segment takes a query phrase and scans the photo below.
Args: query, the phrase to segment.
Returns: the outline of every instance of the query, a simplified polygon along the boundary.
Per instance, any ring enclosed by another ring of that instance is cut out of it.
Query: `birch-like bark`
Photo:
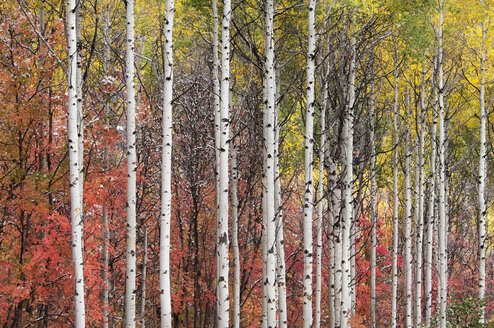
[[[160,280],[161,328],[172,328],[172,323],[171,292],[170,269],[170,232],[172,187],[171,186],[171,162],[173,138],[172,132],[173,98],[173,29],[175,8],[173,0],[166,0],[164,34],[164,53],[165,57],[163,90],[162,147],[161,188],[161,204],[160,227]]]
[[[316,284],[315,307],[315,317],[314,328],[320,328],[321,322],[321,308],[322,278],[321,274],[322,268],[322,246],[323,221],[324,199],[324,168],[326,141],[326,108],[324,103],[321,110],[321,132],[319,154],[319,180],[317,196],[319,200],[317,210],[316,247]]]
[[[375,125],[375,81],[372,81],[371,86],[369,115],[370,125],[370,135],[371,157],[370,169],[371,179],[370,199],[371,203],[371,266],[370,289],[370,315],[371,319],[370,326],[372,328],[376,328],[376,254],[377,242],[376,227],[377,223],[376,200],[377,185],[376,184],[376,148]]]
[[[412,250],[412,185],[411,180],[412,176],[411,167],[412,149],[411,142],[411,136],[410,129],[407,129],[406,135],[405,164],[405,269],[405,288],[406,310],[406,328],[412,328],[412,303],[413,305],[412,294],[413,283],[412,276],[413,265]],[[406,116],[408,119],[408,114],[410,102],[410,97],[407,89],[406,98]]]
[[[312,231],[313,209],[313,131],[314,111],[315,77],[315,44],[316,40],[315,35],[315,14],[316,0],[309,0],[308,23],[308,42],[307,65],[307,84],[306,107],[305,140],[305,152],[304,173],[305,181],[303,233],[304,255],[303,286],[303,327],[306,328],[312,327],[313,322],[312,303],[313,285],[312,287],[313,263],[313,240]]]
[[[103,284],[101,296],[102,306],[102,312],[103,316],[102,327],[104,328],[108,328],[109,324],[108,316],[109,316],[108,310],[109,308],[109,279],[108,275],[109,257],[108,247],[109,239],[108,212],[106,208],[103,208],[103,222],[102,245],[102,264],[101,277]]]
[[[143,246],[144,251],[143,258],[143,266],[141,280],[141,305],[140,314],[141,328],[144,328],[146,324],[146,287],[147,269],[148,249],[147,251],[148,245],[148,233],[147,228],[145,225],[143,233],[144,237]]]
[[[417,192],[416,197],[416,226],[415,224],[416,231],[415,254],[416,258],[415,265],[415,322],[417,326],[422,323],[422,273],[423,265],[422,261],[423,247],[423,235],[424,227],[423,222],[424,214],[424,130],[426,106],[425,99],[426,70],[424,65],[422,69],[422,79],[420,95],[420,110],[418,120],[419,129],[418,134],[418,139],[416,163],[416,188]]]
[[[77,102],[77,108],[78,141],[78,160],[80,164],[79,167],[79,185],[81,197],[80,199],[81,203],[80,207],[82,212],[81,213],[84,222],[84,199],[83,195],[84,185],[84,133],[83,110],[82,91],[83,84],[82,75],[81,49],[82,47],[81,39],[82,29],[82,1],[79,1],[76,11],[76,21],[77,45],[77,67],[76,72],[78,101]]]
[[[391,323],[392,328],[397,328],[397,314],[398,310],[397,305],[398,275],[398,256],[399,222],[399,213],[398,208],[399,204],[398,183],[398,118],[398,65],[399,65],[397,53],[397,45],[395,39],[394,50],[394,90],[393,113],[393,149],[394,147],[393,156],[393,248],[392,271],[392,278]]]
[[[136,171],[137,167],[136,144],[135,111],[135,91],[134,68],[134,0],[128,0],[126,3],[126,71],[127,107],[127,227],[126,250],[126,279],[125,302],[125,327],[130,328],[135,328],[135,318],[136,306],[135,302],[136,292]]]
[[[230,32],[231,10],[231,0],[225,0],[223,9],[221,55],[220,111],[219,178],[219,190],[217,190],[218,203],[217,222],[217,318],[218,328],[229,328],[229,245],[228,228],[229,206],[228,194],[229,176],[229,131],[230,127],[229,110],[230,105],[229,101],[230,95]]]
[[[84,276],[83,273],[83,227],[81,201],[82,196],[80,185],[81,181],[79,176],[81,164],[79,158],[79,150],[78,146],[79,140],[77,123],[78,119],[78,109],[77,104],[82,95],[78,94],[77,79],[76,74],[78,63],[77,47],[76,14],[78,1],[74,0],[68,0],[67,4],[68,46],[68,74],[67,78],[68,86],[68,141],[70,172],[71,226],[72,230],[71,235],[72,259],[74,267],[74,284],[75,288],[74,297],[74,328],[85,328]]]
[[[432,123],[430,142],[431,142],[430,169],[429,186],[430,184],[429,203],[429,209],[427,227],[427,239],[426,243],[427,247],[427,259],[425,260],[424,291],[426,300],[425,309],[425,324],[428,328],[431,324],[432,316],[432,300],[433,296],[432,291],[432,272],[433,254],[434,234],[435,218],[436,198],[435,194],[436,188],[436,148],[437,140],[436,140],[438,104],[438,92],[436,83],[437,61],[437,56],[434,60],[434,70],[432,76],[432,82],[434,97],[434,101]]]
[[[286,279],[285,263],[284,240],[283,208],[283,203],[281,189],[281,180],[279,164],[279,136],[280,132],[279,115],[279,104],[276,102],[275,125],[275,184],[274,186],[275,190],[274,201],[275,199],[276,227],[277,275],[278,299],[278,308],[279,316],[278,320],[279,328],[286,328],[287,326]],[[278,78],[276,81],[276,99],[278,99],[280,84]]]
[[[232,239],[233,261],[234,272],[233,283],[233,328],[240,328],[240,263],[240,257],[238,239],[238,178],[237,155],[237,150],[235,145],[232,145],[231,158],[231,165],[232,169],[231,180],[232,180],[231,189],[232,222]]]
[[[108,275],[109,259],[109,254],[108,250],[109,238],[108,213],[107,208],[103,206],[103,223],[102,246],[102,262],[101,278],[103,283],[101,295],[102,309],[103,318],[102,323],[103,328],[109,328],[109,279]],[[104,41],[103,64],[103,69],[106,79],[109,75],[110,55],[110,15],[109,4],[107,1],[105,4],[102,28]],[[105,102],[105,123],[108,127],[108,120],[109,108],[108,101]],[[106,149],[103,155],[106,161]]]
[[[438,235],[439,239],[439,298],[440,318],[439,323],[440,328],[447,328],[447,282],[448,278],[447,259],[447,240],[448,220],[446,210],[446,170],[445,129],[444,96],[443,65],[443,0],[439,0],[439,6],[438,57],[438,80],[439,114],[439,204],[439,223],[438,227],[439,233]]]
[[[352,250],[353,246],[351,242],[351,229],[353,222],[353,109],[355,101],[355,88],[356,42],[355,37],[351,36],[351,59],[348,86],[348,97],[343,120],[343,179],[343,215],[341,229],[342,227],[342,262],[341,260],[342,274],[341,303],[341,327],[344,328],[348,327],[348,321],[352,314],[352,286],[353,284],[350,267]]]
[[[265,153],[264,168],[265,184],[264,182],[263,220],[265,237],[264,240],[264,249],[265,249],[263,265],[264,269],[264,277],[263,281],[264,287],[265,301],[263,304],[263,313],[265,313],[265,323],[266,327],[276,327],[276,241],[275,202],[274,177],[275,179],[274,160],[275,156],[274,151],[275,135],[274,131],[275,117],[275,101],[276,89],[274,59],[274,33],[273,29],[274,9],[274,4],[273,0],[266,0],[265,5],[265,22],[264,45],[265,49],[264,82],[265,99],[263,116],[264,138],[264,149]]]
[[[485,2],[482,0],[482,18],[481,25],[482,33],[480,67],[480,79],[481,77],[479,94],[480,110],[480,142],[479,165],[479,193],[478,197],[479,207],[479,286],[478,297],[481,304],[480,311],[481,315],[480,322],[485,323],[485,304],[484,306],[486,283],[486,254],[487,250],[486,235],[486,213],[487,209],[485,196],[486,176],[486,169],[487,147],[486,133],[487,115],[485,108],[485,71],[486,51],[485,44],[486,34],[484,18],[485,20]]]
[[[213,31],[212,49],[213,53],[212,72],[213,83],[214,115],[215,146],[215,160],[216,165],[215,169],[216,179],[216,190],[219,190],[219,166],[220,158],[219,160],[220,152],[220,115],[221,117],[220,108],[220,87],[218,73],[219,68],[218,47],[218,18],[217,5],[216,0],[212,0]],[[216,201],[218,206],[219,198],[217,194]]]

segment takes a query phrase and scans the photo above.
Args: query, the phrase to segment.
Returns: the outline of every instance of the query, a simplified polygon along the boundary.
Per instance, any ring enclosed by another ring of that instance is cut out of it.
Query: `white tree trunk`
[[[316,288],[315,311],[315,318],[314,327],[319,328],[321,324],[321,303],[322,281],[322,277],[321,273],[322,269],[322,249],[323,223],[324,201],[324,167],[326,143],[326,107],[323,103],[321,110],[321,132],[319,154],[319,178],[318,191],[317,226],[316,231],[317,235],[316,240]]]
[[[147,251],[148,245],[148,233],[147,228],[145,225],[144,227],[143,236],[144,234],[143,248],[144,252],[143,257],[143,265],[141,281],[141,309],[140,314],[141,324],[141,328],[144,328],[146,323],[146,287],[147,269],[148,249]]]
[[[103,328],[109,328],[109,280],[108,276],[109,256],[108,248],[109,238],[108,213],[107,208],[103,206],[103,223],[102,246],[102,259],[103,265],[101,273],[101,278],[103,282],[101,297],[103,318],[102,325]],[[104,42],[103,70],[106,78],[109,74],[110,56],[110,16],[109,3],[107,2],[104,9],[103,25],[102,29]],[[108,117],[109,111],[108,100],[105,105],[105,117]],[[104,160],[106,163],[106,151],[105,149],[103,154]],[[108,127],[108,119],[105,119],[106,126]]]
[[[229,131],[230,127],[229,110],[230,105],[229,101],[230,95],[230,32],[231,10],[231,0],[224,0],[224,8],[222,23],[221,68],[220,112],[219,177],[219,190],[217,190],[218,203],[217,234],[217,320],[218,328],[225,328],[229,327],[229,248],[228,227],[229,207],[228,193],[229,177]]]
[[[173,0],[166,0],[166,8],[164,32],[165,43],[164,48],[165,55],[163,95],[162,142],[161,195],[160,236],[160,280],[161,328],[172,328],[171,292],[170,269],[170,233],[171,211],[171,199],[172,195],[171,180],[171,162],[173,138],[172,133],[172,120],[173,110],[172,106],[173,96],[173,29],[175,8]]]
[[[427,239],[426,243],[427,247],[427,258],[425,261],[425,274],[424,291],[426,300],[425,309],[425,324],[428,328],[431,324],[432,316],[432,300],[433,296],[432,291],[432,273],[434,236],[435,216],[435,212],[436,170],[436,146],[437,142],[436,138],[437,122],[438,92],[436,84],[437,58],[434,58],[434,70],[432,76],[432,83],[434,95],[434,101],[431,134],[430,140],[431,144],[430,167],[430,173],[429,182],[430,186],[429,203],[429,209],[427,227]]]
[[[309,0],[308,23],[308,42],[307,65],[307,81],[305,139],[305,162],[304,166],[305,170],[304,174],[305,180],[303,233],[304,255],[303,286],[303,327],[306,328],[312,327],[313,322],[312,305],[312,297],[313,291],[312,287],[313,261],[313,240],[312,231],[313,209],[313,123],[314,119],[315,69],[315,44],[316,40],[315,33],[315,14],[316,0]]]
[[[375,82],[373,81],[371,85],[370,104],[370,111],[369,115],[370,125],[371,169],[370,167],[371,183],[370,195],[371,207],[371,266],[370,289],[370,315],[371,317],[370,328],[376,328],[376,256],[377,240],[376,227],[377,223],[376,200],[377,185],[376,184],[376,148],[375,125]]]
[[[284,240],[283,209],[283,202],[281,190],[281,179],[279,165],[279,136],[280,132],[279,115],[279,104],[276,104],[275,123],[275,186],[274,184],[275,192],[274,198],[275,200],[276,226],[276,240],[277,262],[277,276],[278,298],[278,306],[279,316],[278,320],[279,328],[287,328],[287,314],[286,291],[286,278],[285,263]],[[277,80],[276,87],[276,99],[278,99],[280,83],[278,78]]]
[[[136,171],[137,167],[136,146],[135,109],[135,92],[134,69],[134,0],[128,0],[126,3],[126,20],[127,24],[126,39],[126,71],[127,107],[127,227],[126,250],[126,279],[125,302],[125,327],[130,328],[135,328],[135,317],[136,307],[135,303],[136,291]]]
[[[343,208],[342,233],[341,231],[342,241],[342,277],[341,300],[341,327],[344,328],[348,327],[348,321],[352,314],[352,286],[353,284],[351,272],[351,257],[353,246],[351,242],[351,229],[353,222],[353,110],[355,99],[356,41],[352,35],[351,40],[351,56],[350,71],[348,85],[348,102],[346,106],[343,120],[343,159],[342,163],[343,167],[343,200],[344,204]]]
[[[263,311],[265,314],[265,319],[266,327],[276,327],[276,262],[277,258],[276,253],[275,191],[274,187],[275,171],[275,152],[275,135],[274,130],[276,105],[275,104],[276,89],[274,59],[274,36],[273,32],[274,4],[273,0],[267,0],[265,3],[265,32],[264,36],[265,58],[264,86],[265,96],[264,112],[263,117],[265,157],[264,165],[265,181],[263,217],[264,229],[265,236],[264,243],[265,252],[264,257],[264,276],[263,283],[265,287],[264,291],[265,297],[265,303],[263,303]]]
[[[480,108],[480,142],[479,165],[479,193],[478,197],[479,205],[479,286],[478,297],[481,304],[480,313],[481,311],[481,323],[485,323],[485,306],[483,303],[485,299],[486,279],[486,254],[488,245],[486,242],[486,213],[487,209],[485,196],[486,176],[486,169],[487,147],[486,133],[487,115],[485,108],[485,70],[486,52],[485,43],[486,35],[484,19],[485,19],[485,2],[482,0],[482,20],[481,24],[482,34],[480,68],[480,92],[479,96]]]
[[[446,156],[445,131],[444,94],[443,67],[443,0],[439,0],[439,26],[438,39],[439,43],[438,56],[438,74],[439,108],[439,197],[439,256],[439,288],[440,328],[446,328],[447,324],[446,312],[447,308],[447,283],[448,279],[447,258],[447,240],[448,220],[446,210],[446,164],[445,160]]]
[[[215,169],[216,181],[216,190],[219,190],[219,178],[220,146],[220,118],[221,114],[220,109],[220,87],[218,73],[219,68],[218,49],[218,18],[217,5],[216,0],[212,0],[213,31],[212,50],[213,54],[212,71],[213,84],[214,114],[214,121],[215,143],[215,160],[216,165]],[[218,206],[219,198],[217,194],[216,201]]]
[[[77,103],[81,100],[82,95],[78,93],[76,73],[78,64],[77,46],[76,17],[76,7],[78,3],[76,0],[68,0],[67,4],[68,46],[68,74],[67,78],[68,86],[68,140],[70,172],[71,226],[72,230],[71,235],[72,255],[72,259],[74,267],[74,283],[75,287],[74,300],[74,328],[80,328],[85,327],[84,281],[83,268],[83,227],[81,201],[82,196],[80,185],[81,181],[79,175],[82,164],[79,159],[79,148],[78,146],[79,140],[77,123],[78,119],[78,107]]]
[[[416,190],[418,191],[416,195],[417,198],[416,203],[418,205],[416,211],[416,242],[415,255],[416,255],[415,270],[415,322],[418,326],[422,321],[422,271],[423,265],[422,261],[423,247],[423,235],[424,227],[423,223],[424,219],[424,151],[424,130],[426,106],[425,99],[426,70],[424,65],[422,72],[422,82],[420,94],[420,111],[418,120],[419,130],[416,164],[417,167],[416,174],[418,173],[418,177],[416,177]]]
[[[82,91],[83,83],[82,76],[81,47],[82,21],[82,1],[79,1],[79,5],[77,5],[76,14],[76,30],[78,43],[77,48],[77,68],[76,72],[78,101],[77,102],[77,111],[78,138],[78,162],[80,163],[79,168],[79,184],[81,199],[80,197],[81,205],[80,204],[81,211],[81,215],[84,222],[84,199],[83,195],[84,185],[84,136],[83,110],[83,106]]]
[[[413,265],[412,250],[412,184],[411,180],[412,176],[411,167],[412,148],[411,143],[411,134],[410,129],[407,129],[406,135],[405,166],[405,269],[405,281],[406,279],[405,288],[406,310],[406,323],[405,327],[410,328],[412,327],[412,303],[413,305],[412,294],[413,283],[412,276]],[[407,113],[407,118],[406,122],[409,123],[408,114],[410,102],[408,90],[407,89],[406,100],[406,106],[405,110]]]
[[[397,53],[397,44],[395,38],[394,47],[394,90],[393,113],[393,149],[394,147],[393,156],[393,249],[392,272],[391,320],[391,328],[397,328],[397,311],[398,313],[397,302],[398,276],[398,250],[399,228],[399,213],[398,208],[399,204],[398,183],[398,143],[399,139],[398,134],[398,118],[399,114],[398,109],[398,65],[399,65]]]
[[[240,263],[240,257],[238,239],[238,178],[237,155],[236,145],[232,145],[231,158],[231,163],[232,171],[231,178],[232,182],[231,189],[232,221],[232,239],[233,261],[234,272],[233,289],[233,328],[240,328]]]

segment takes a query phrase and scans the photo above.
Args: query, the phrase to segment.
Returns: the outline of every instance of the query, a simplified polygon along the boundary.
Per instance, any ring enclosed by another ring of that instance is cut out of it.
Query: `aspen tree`
[[[161,328],[172,328],[171,292],[170,269],[170,232],[171,210],[171,166],[172,146],[173,138],[172,134],[173,96],[173,29],[175,8],[173,0],[166,0],[164,32],[164,77],[163,92],[162,145],[161,190],[160,240],[160,280]]]
[[[353,114],[355,99],[356,47],[356,40],[352,35],[350,48],[351,50],[351,58],[348,85],[348,96],[343,121],[343,153],[342,157],[343,175],[343,215],[341,228],[342,244],[342,258],[341,262],[342,276],[341,301],[341,327],[344,328],[348,327],[348,321],[352,314],[352,287],[353,283],[351,273],[351,257],[353,245],[351,243],[351,227],[353,223]]]
[[[280,143],[279,105],[276,101],[275,126],[275,192],[274,196],[276,217],[276,240],[277,262],[277,280],[278,294],[279,328],[283,328],[287,327],[287,322],[286,279],[285,263],[284,240],[283,208],[283,203],[281,189],[281,180],[279,164],[279,141]],[[278,99],[280,86],[279,79],[276,79],[276,99]],[[276,72],[274,76],[278,76]]]
[[[264,85],[265,99],[263,113],[263,126],[265,159],[264,160],[264,183],[263,206],[264,241],[263,268],[263,283],[264,287],[263,292],[265,299],[263,303],[263,314],[265,314],[265,320],[263,320],[263,326],[270,328],[276,327],[276,233],[275,195],[274,182],[275,174],[274,151],[275,135],[274,131],[276,103],[275,102],[276,89],[274,59],[275,55],[274,50],[274,33],[273,29],[274,9],[274,0],[265,0],[265,24],[264,43],[265,53],[264,76],[263,81]]]
[[[376,181],[376,148],[375,125],[375,81],[372,81],[370,95],[370,110],[369,114],[370,128],[371,166],[370,170],[371,180],[370,198],[371,204],[371,266],[370,289],[370,312],[371,319],[370,328],[376,328],[376,254],[377,242],[376,227],[377,223],[376,200],[376,194],[377,190]]]
[[[486,283],[486,254],[487,250],[486,235],[486,213],[487,209],[485,196],[486,174],[487,164],[486,166],[487,150],[486,127],[488,117],[485,108],[485,73],[486,51],[485,41],[486,37],[485,21],[485,2],[482,0],[482,15],[481,28],[482,32],[481,47],[480,70],[480,88],[479,92],[480,112],[480,142],[479,165],[479,185],[478,189],[479,215],[479,285],[478,298],[481,303],[481,307],[480,311],[481,315],[480,322],[485,323],[485,304],[484,306]]]
[[[103,284],[101,296],[103,320],[102,321],[102,328],[109,328],[109,316],[108,312],[109,306],[109,279],[108,275],[109,259],[108,245],[109,239],[108,211],[106,207],[103,207],[103,222],[102,245],[102,261],[103,263],[101,273],[101,277]],[[110,55],[110,17],[109,2],[107,1],[104,8],[102,30],[104,41],[103,69],[106,79],[109,75]],[[108,100],[105,105],[105,116],[108,116],[109,112]],[[108,124],[108,119],[106,119],[106,124]],[[105,158],[106,153],[102,154]]]
[[[398,183],[398,118],[398,67],[399,63],[398,60],[396,39],[395,38],[394,47],[394,89],[393,112],[393,192],[393,249],[392,272],[391,321],[391,328],[397,328],[397,314],[398,310],[397,303],[398,277],[398,250],[399,228],[399,216],[398,208],[399,204]]]
[[[147,269],[148,249],[147,251],[148,245],[148,233],[147,228],[148,227],[144,226],[143,235],[144,239],[143,244],[143,249],[144,251],[143,258],[141,282],[141,305],[140,314],[141,328],[144,328],[146,324],[146,316],[145,318],[146,312],[146,287]]]
[[[405,290],[406,308],[405,327],[411,328],[413,323],[412,319],[412,295],[413,287],[412,272],[413,268],[412,249],[412,186],[411,179],[412,175],[411,168],[411,160],[412,154],[411,147],[411,134],[410,129],[407,129],[406,135],[405,156],[405,268],[404,266],[405,274]],[[410,105],[410,97],[408,89],[405,96],[406,107],[405,107],[407,122],[408,124],[408,113]]]
[[[74,284],[75,288],[74,299],[74,328],[85,328],[85,312],[83,262],[83,224],[81,202],[82,195],[80,185],[81,181],[79,176],[82,163],[80,163],[78,146],[79,140],[77,123],[78,119],[78,109],[77,104],[81,96],[78,92],[76,73],[78,64],[79,57],[77,54],[78,46],[76,17],[77,7],[79,3],[75,0],[68,0],[67,5],[67,19],[68,31],[67,35],[68,53],[68,74],[67,78],[68,86],[68,140],[70,173],[70,191],[71,213],[71,233],[72,259],[74,267]]]
[[[128,0],[126,3],[126,70],[125,75],[126,79],[127,99],[127,227],[126,250],[126,278],[125,301],[125,327],[130,328],[135,328],[135,316],[136,306],[135,302],[136,292],[136,172],[137,168],[135,114],[135,91],[134,68],[134,44],[135,40],[134,33],[134,0]]]
[[[436,138],[437,122],[438,92],[436,83],[437,61],[437,56],[434,59],[434,70],[432,76],[432,84],[434,97],[434,101],[432,117],[432,123],[430,141],[431,145],[430,166],[430,172],[429,183],[430,187],[427,229],[427,239],[426,243],[427,247],[427,259],[425,260],[424,289],[426,301],[425,322],[426,326],[430,326],[432,318],[432,274],[433,252],[434,237],[435,215],[435,208],[436,198],[435,194],[436,188]]]
[[[415,322],[418,326],[422,321],[422,275],[423,261],[422,257],[423,251],[423,235],[424,227],[423,223],[424,211],[424,136],[425,112],[426,112],[425,94],[426,72],[425,66],[422,67],[422,78],[420,96],[420,107],[418,121],[418,139],[416,164],[416,191],[416,222],[415,226],[416,230],[415,257],[416,255],[415,270]]]
[[[240,259],[238,239],[238,178],[237,155],[237,150],[235,144],[233,144],[231,154],[231,166],[232,170],[231,177],[232,182],[231,187],[232,222],[232,239],[233,261],[234,272],[233,279],[233,328],[240,328],[240,269]]]
[[[319,151],[319,180],[317,197],[318,197],[317,217],[316,240],[316,288],[315,311],[315,318],[314,327],[319,328],[321,324],[321,292],[322,278],[321,274],[322,266],[322,246],[323,219],[324,199],[323,195],[324,189],[324,166],[326,142],[326,109],[324,103],[321,109],[321,133]]]
[[[312,327],[313,322],[312,305],[312,296],[313,292],[312,288],[313,254],[312,218],[313,216],[313,133],[314,111],[315,77],[315,53],[316,49],[315,20],[315,14],[316,0],[310,0],[308,11],[308,42],[307,65],[307,79],[306,112],[305,137],[305,151],[304,174],[305,180],[303,233],[304,255],[303,286],[303,327],[306,328]]]
[[[231,0],[225,0],[223,4],[223,8],[221,52],[221,71],[220,94],[220,113],[219,178],[218,202],[217,235],[217,320],[218,328],[225,328],[229,327],[229,250],[228,225],[229,207],[228,201],[229,169],[229,138],[230,120],[229,116],[230,98],[230,28],[231,14]]]
[[[446,151],[445,132],[444,93],[443,68],[443,8],[444,0],[439,0],[439,15],[438,38],[438,89],[439,111],[439,187],[439,204],[438,208],[439,214],[438,234],[439,244],[439,300],[440,317],[439,324],[440,328],[447,328],[447,283],[448,279],[447,258],[447,237],[448,223],[446,203]]]

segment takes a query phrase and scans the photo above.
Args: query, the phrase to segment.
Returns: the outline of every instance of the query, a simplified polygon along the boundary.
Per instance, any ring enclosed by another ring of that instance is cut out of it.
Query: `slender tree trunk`
[[[370,293],[370,312],[371,319],[370,328],[376,328],[376,256],[377,240],[376,227],[377,223],[376,200],[377,185],[376,184],[376,148],[375,125],[375,82],[373,81],[371,85],[370,104],[370,111],[369,115],[370,125],[371,166],[370,170],[371,178],[370,200],[371,202],[371,264]]]
[[[265,319],[266,327],[276,327],[276,248],[275,195],[274,182],[275,174],[274,151],[275,135],[274,131],[275,117],[275,101],[276,89],[274,59],[274,33],[273,29],[274,9],[274,4],[273,0],[266,0],[265,5],[265,27],[264,44],[265,50],[264,81],[265,99],[263,120],[264,132],[264,141],[265,153],[264,170],[265,180],[263,217],[264,227],[263,232],[265,233],[264,246],[265,251],[263,265],[264,263],[264,285],[265,303],[263,303],[263,311],[266,315]]]
[[[109,254],[108,249],[109,237],[108,214],[106,207],[103,210],[103,222],[102,245],[102,264],[101,277],[103,284],[101,296],[102,308],[103,320],[102,324],[103,328],[108,328],[109,325],[108,320],[109,312],[108,314],[109,306],[109,294],[108,289],[109,281],[108,276]]]
[[[173,98],[173,29],[175,8],[173,0],[166,0],[166,8],[164,32],[165,43],[164,48],[165,55],[163,95],[162,142],[161,195],[160,236],[160,278],[161,328],[172,328],[172,323],[171,292],[170,269],[170,231],[172,186],[171,185],[171,162],[173,138],[172,132]]]
[[[315,44],[316,40],[315,35],[315,14],[316,0],[309,0],[308,25],[308,43],[307,66],[307,88],[306,111],[305,138],[305,170],[304,174],[305,178],[304,211],[303,232],[304,256],[303,285],[303,327],[306,328],[312,327],[313,322],[312,305],[312,300],[313,248],[312,223],[313,217],[313,131],[314,111],[315,77]]]
[[[415,253],[416,257],[415,268],[415,320],[416,326],[422,323],[422,273],[423,265],[422,261],[423,247],[423,235],[424,227],[423,222],[424,214],[424,130],[426,106],[425,99],[426,70],[424,65],[422,69],[422,79],[420,95],[420,110],[418,119],[419,131],[416,162],[417,169],[416,170],[416,187],[417,193],[416,208],[416,244]]]
[[[428,328],[431,324],[432,316],[432,274],[433,254],[434,234],[436,201],[435,197],[436,185],[436,146],[437,142],[436,138],[437,122],[438,91],[436,85],[437,57],[434,60],[434,71],[432,75],[433,81],[432,83],[434,96],[433,116],[432,120],[431,137],[430,175],[429,180],[430,187],[429,202],[429,209],[427,227],[427,243],[426,241],[427,249],[427,258],[425,262],[425,289],[426,305],[425,303],[426,310],[425,312],[426,316],[425,323]]]
[[[79,150],[78,146],[79,140],[77,123],[78,119],[78,109],[77,104],[81,99],[82,95],[78,93],[76,73],[78,64],[77,46],[78,42],[76,28],[76,14],[78,1],[72,0],[68,0],[67,4],[68,46],[68,74],[67,78],[68,86],[68,140],[70,172],[71,224],[72,231],[71,233],[72,259],[74,267],[74,283],[75,287],[74,300],[74,328],[85,328],[84,280],[83,271],[83,227],[81,201],[82,196],[79,184],[81,183],[79,175],[82,164],[79,160]]]
[[[82,89],[83,85],[82,74],[82,66],[81,57],[82,45],[81,41],[82,27],[82,1],[79,1],[76,11],[76,21],[77,45],[77,67],[76,71],[77,87],[77,94],[80,95],[78,99],[77,105],[77,109],[78,141],[78,159],[80,164],[79,167],[79,185],[81,198],[80,199],[81,203],[80,207],[82,212],[81,213],[84,222],[84,199],[83,195],[84,185],[84,133],[83,112]]]
[[[348,321],[352,314],[352,286],[353,284],[350,265],[351,265],[351,257],[353,245],[351,243],[351,229],[353,222],[353,114],[355,98],[356,42],[355,37],[351,36],[351,56],[350,71],[348,85],[348,97],[343,120],[343,198],[344,206],[343,204],[342,237],[342,277],[341,300],[341,327],[344,328],[348,327]]]
[[[391,328],[397,328],[397,314],[398,310],[397,303],[398,277],[398,256],[399,222],[399,213],[398,208],[399,204],[398,183],[398,143],[399,139],[398,134],[398,115],[399,117],[398,108],[398,65],[397,46],[396,41],[394,45],[395,49],[394,60],[395,64],[394,71],[394,91],[393,114],[393,149],[394,147],[393,156],[393,249],[392,272],[392,284],[391,317]]]
[[[221,68],[220,113],[220,134],[219,175],[218,206],[217,231],[217,320],[218,328],[229,328],[229,249],[228,226],[229,207],[228,200],[229,170],[229,131],[230,127],[229,110],[230,105],[229,101],[230,95],[230,32],[231,10],[231,0],[224,0],[224,10],[222,24]]]
[[[240,328],[240,263],[240,257],[238,239],[238,178],[237,155],[236,147],[233,143],[231,153],[232,181],[231,194],[232,216],[232,238],[233,260],[234,271],[233,292],[233,328]]]
[[[144,237],[143,246],[144,250],[143,259],[143,265],[141,281],[141,305],[140,314],[141,324],[141,328],[144,328],[146,324],[146,287],[147,269],[148,249],[147,251],[148,245],[148,233],[147,228],[145,225],[143,233]]]
[[[276,104],[275,123],[275,186],[274,184],[275,192],[276,229],[277,270],[278,303],[279,319],[278,318],[279,328],[287,328],[287,323],[286,281],[285,263],[284,240],[283,209],[283,202],[281,190],[281,179],[279,165],[279,136],[280,132],[279,115],[279,104]],[[276,84],[276,99],[278,99],[280,83],[278,78]]]
[[[136,307],[135,303],[136,287],[136,169],[137,169],[135,116],[135,92],[134,69],[134,0],[127,0],[126,7],[127,34],[126,39],[126,77],[127,99],[127,228],[126,251],[126,281],[125,304],[125,327],[130,328],[135,328],[135,317]]]
[[[322,235],[323,231],[324,189],[324,168],[326,141],[326,109],[324,104],[321,109],[321,135],[319,153],[319,172],[318,197],[319,201],[317,211],[317,227],[316,231],[317,235],[316,240],[316,288],[315,311],[315,318],[314,327],[319,328],[321,324],[321,303],[322,281],[322,277],[321,273],[322,269],[322,248],[323,244]]]
[[[412,176],[411,167],[411,160],[412,154],[411,147],[411,136],[410,129],[407,129],[406,135],[405,166],[405,281],[406,279],[405,288],[406,310],[406,327],[411,328],[413,323],[412,312],[412,303],[413,305],[412,294],[413,283],[412,276],[413,265],[412,252],[412,185],[411,180]],[[406,96],[406,107],[405,109],[407,118],[406,122],[409,123],[408,114],[410,102],[408,89],[405,98]]]
[[[485,196],[486,176],[486,169],[487,147],[486,133],[487,115],[485,108],[485,72],[486,50],[485,44],[486,34],[484,19],[485,19],[485,2],[482,0],[482,20],[481,25],[482,33],[480,71],[481,76],[479,100],[480,104],[480,143],[479,166],[479,193],[478,197],[479,205],[479,287],[478,296],[481,303],[480,314],[481,312],[481,323],[485,323],[485,304],[484,306],[486,283],[486,254],[487,250],[486,235],[486,213],[487,209]]]
[[[108,274],[109,260],[109,251],[108,253],[109,237],[108,212],[107,207],[103,207],[103,223],[102,246],[102,260],[103,264],[101,274],[101,278],[103,282],[101,296],[103,320],[102,323],[102,328],[109,328],[109,278]],[[110,55],[110,16],[109,3],[106,1],[104,9],[103,25],[102,29],[104,41],[103,69],[106,79],[109,75]],[[108,121],[109,109],[108,98],[105,104],[105,123],[108,128],[109,126]],[[104,161],[104,165],[106,165],[106,148],[103,153]]]
[[[443,0],[439,0],[439,26],[438,39],[439,43],[438,56],[438,73],[439,119],[439,227],[439,284],[440,292],[439,290],[440,324],[440,328],[446,328],[447,324],[446,312],[447,308],[447,283],[448,279],[447,258],[447,240],[448,220],[446,210],[446,155],[445,130],[444,97],[443,64]]]

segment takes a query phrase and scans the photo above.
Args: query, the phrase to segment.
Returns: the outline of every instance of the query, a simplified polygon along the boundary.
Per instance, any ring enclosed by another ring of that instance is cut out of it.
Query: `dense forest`
[[[337,327],[494,327],[493,255],[493,158],[494,49],[493,0],[123,0],[1,0],[0,13],[0,328],[88,327],[302,328]]]

